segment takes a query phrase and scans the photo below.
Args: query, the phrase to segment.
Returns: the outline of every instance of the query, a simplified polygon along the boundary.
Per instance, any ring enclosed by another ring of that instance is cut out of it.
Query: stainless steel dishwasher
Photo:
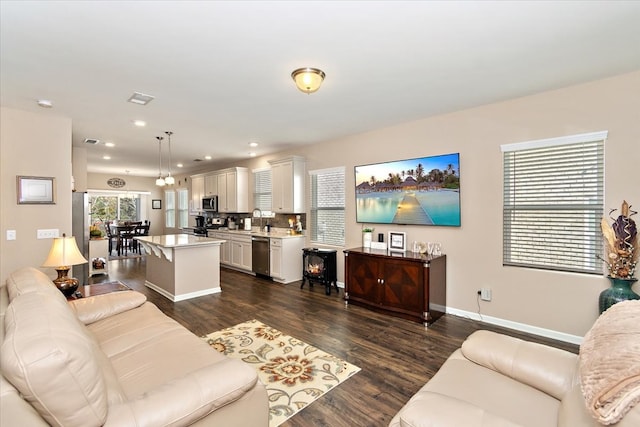
[[[270,240],[268,237],[252,236],[252,269],[254,273],[265,276],[270,276]]]

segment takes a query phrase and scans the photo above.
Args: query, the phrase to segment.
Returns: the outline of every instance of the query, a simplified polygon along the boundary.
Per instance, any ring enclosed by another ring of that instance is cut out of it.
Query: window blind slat
[[[503,264],[513,266],[601,274],[603,264],[595,257],[602,253],[602,240],[599,223],[603,212],[604,186],[604,140],[598,140],[539,148],[529,148],[504,152],[503,223]]]

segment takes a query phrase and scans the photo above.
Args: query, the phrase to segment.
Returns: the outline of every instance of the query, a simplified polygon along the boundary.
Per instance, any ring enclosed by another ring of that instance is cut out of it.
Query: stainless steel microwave
[[[202,199],[202,210],[205,211],[214,212],[218,212],[218,196],[209,196],[211,197],[206,197]]]

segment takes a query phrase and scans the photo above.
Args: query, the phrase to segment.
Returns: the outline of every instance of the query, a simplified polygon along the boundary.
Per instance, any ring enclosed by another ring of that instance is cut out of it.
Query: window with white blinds
[[[345,238],[345,168],[337,168],[318,170],[309,172],[311,179],[311,219],[310,223],[311,233],[311,242],[320,243],[337,246],[344,246]]]
[[[602,264],[596,257],[602,253],[602,242],[600,223],[603,213],[604,169],[604,142],[607,136],[607,131],[594,133],[505,145],[501,146],[503,153],[504,192],[503,197],[503,265],[597,274],[602,274]]]
[[[253,197],[254,207],[264,211],[272,211],[272,182],[271,175],[272,177],[271,169],[257,169],[253,170],[254,186]]]
[[[175,200],[175,191],[165,191],[165,227],[171,228],[175,228],[175,207],[176,209]]]
[[[188,206],[189,208],[188,190],[185,188],[177,190],[178,206],[178,228],[183,228],[188,226]]]

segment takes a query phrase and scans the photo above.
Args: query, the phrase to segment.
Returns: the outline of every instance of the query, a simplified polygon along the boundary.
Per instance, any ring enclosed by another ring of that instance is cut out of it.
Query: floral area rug
[[[220,331],[215,332],[203,337],[211,347],[227,356],[237,358],[253,366],[256,370],[261,381],[265,384],[269,397],[270,420],[269,427],[276,427],[333,388],[361,370],[358,367],[266,325],[254,319]]]

